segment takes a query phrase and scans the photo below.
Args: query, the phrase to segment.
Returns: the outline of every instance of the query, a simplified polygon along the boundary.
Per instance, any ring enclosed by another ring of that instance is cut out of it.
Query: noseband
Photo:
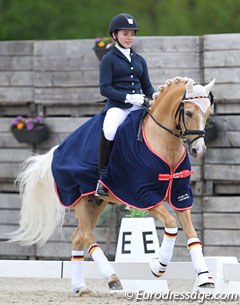
[[[211,106],[212,105],[214,101],[214,97],[212,92],[210,92],[208,96],[200,96],[188,98],[186,98],[186,90],[185,92],[175,114],[175,118],[179,117],[178,118],[178,122],[176,128],[178,132],[176,132],[166,127],[157,121],[154,117],[150,112],[149,109],[149,105],[145,104],[144,103],[145,108],[145,112],[144,112],[140,121],[138,132],[138,140],[142,141],[141,131],[141,127],[146,114],[148,114],[151,118],[157,125],[171,134],[178,138],[180,138],[190,146],[193,142],[202,137],[204,138],[205,136],[205,130],[191,130],[187,129],[187,127],[185,123],[184,112],[184,102],[197,99],[204,98],[208,98],[210,102]],[[188,135],[196,135],[195,139],[190,140],[185,137]],[[184,131],[181,126],[181,122],[184,127]]]

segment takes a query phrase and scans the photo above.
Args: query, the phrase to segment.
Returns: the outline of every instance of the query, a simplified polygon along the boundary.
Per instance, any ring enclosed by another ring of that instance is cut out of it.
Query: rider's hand
[[[158,94],[158,92],[154,92],[152,96],[152,100],[154,100],[155,101],[158,97],[159,92]]]
[[[144,95],[140,94],[127,94],[126,97],[125,103],[130,103],[134,105],[141,106],[143,105],[144,101]]]

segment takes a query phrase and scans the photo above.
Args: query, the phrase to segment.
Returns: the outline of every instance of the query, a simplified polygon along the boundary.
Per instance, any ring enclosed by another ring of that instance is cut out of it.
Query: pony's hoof
[[[86,295],[90,295],[92,294],[92,290],[85,286],[82,287],[78,290],[74,292],[76,295],[80,297]]]
[[[199,275],[198,276],[198,287],[203,288],[214,288],[215,286],[215,282],[213,278],[214,277],[212,277],[207,274],[201,274]]]
[[[116,291],[122,291],[123,289],[122,285],[121,284],[120,280],[116,280],[114,281],[108,282],[108,285],[110,290],[115,292]]]
[[[215,284],[213,283],[207,283],[203,284],[200,286],[198,287],[201,288],[215,288]]]
[[[155,277],[161,277],[165,274],[167,266],[160,263],[158,258],[155,258],[149,263],[150,269],[152,273]]]
[[[108,286],[110,290],[110,292],[120,292],[124,289],[123,288],[120,281],[116,275],[117,274],[113,274],[109,279],[108,284]]]

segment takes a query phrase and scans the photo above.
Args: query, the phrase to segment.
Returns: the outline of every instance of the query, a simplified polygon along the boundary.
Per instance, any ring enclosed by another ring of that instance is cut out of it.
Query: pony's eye
[[[187,117],[192,117],[192,112],[190,111],[186,111],[185,113]]]

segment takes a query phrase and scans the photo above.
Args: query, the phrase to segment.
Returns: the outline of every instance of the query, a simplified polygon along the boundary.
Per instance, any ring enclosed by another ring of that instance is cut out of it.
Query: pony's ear
[[[188,80],[188,81],[186,85],[186,93],[189,94],[193,93],[193,83],[194,83],[192,79]]]
[[[209,94],[212,90],[213,87],[215,83],[215,77],[211,82],[206,85],[205,84],[206,91],[207,89],[207,94]]]

